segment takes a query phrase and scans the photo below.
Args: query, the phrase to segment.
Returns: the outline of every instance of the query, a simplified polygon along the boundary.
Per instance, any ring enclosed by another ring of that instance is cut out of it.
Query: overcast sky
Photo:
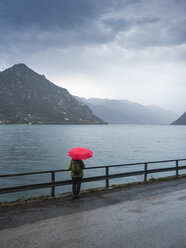
[[[6,69],[14,64],[23,62],[38,73],[43,74],[52,82],[67,89],[71,94],[83,97],[92,97],[118,99],[126,99],[147,105],[155,104],[181,114],[186,111],[186,0],[0,0],[0,70]]]

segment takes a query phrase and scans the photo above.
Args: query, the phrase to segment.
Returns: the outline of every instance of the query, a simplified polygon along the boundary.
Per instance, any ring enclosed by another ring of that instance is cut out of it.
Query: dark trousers
[[[72,186],[73,195],[75,196],[79,196],[81,185],[82,177],[77,177],[79,178],[72,178],[73,183]]]

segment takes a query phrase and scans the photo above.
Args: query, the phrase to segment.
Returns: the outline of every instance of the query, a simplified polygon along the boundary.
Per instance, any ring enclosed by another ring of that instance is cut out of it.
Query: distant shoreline
[[[97,125],[95,126],[100,125],[102,126],[103,125],[107,125],[110,123],[0,123],[0,125],[66,125],[64,126],[69,125]]]

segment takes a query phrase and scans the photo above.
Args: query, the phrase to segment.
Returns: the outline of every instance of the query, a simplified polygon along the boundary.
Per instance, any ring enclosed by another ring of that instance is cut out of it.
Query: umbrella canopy
[[[69,155],[72,159],[77,160],[83,160],[93,157],[93,152],[90,150],[84,147],[79,147],[75,148],[72,148],[68,153],[68,157]]]

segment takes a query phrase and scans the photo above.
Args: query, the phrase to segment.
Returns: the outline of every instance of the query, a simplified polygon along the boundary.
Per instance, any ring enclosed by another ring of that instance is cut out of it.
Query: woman
[[[83,161],[81,160],[77,160],[71,159],[69,166],[69,170],[71,170],[71,175],[73,183],[72,186],[73,197],[75,198],[79,198],[80,194],[81,182],[84,175],[83,169],[85,168],[85,165]]]

